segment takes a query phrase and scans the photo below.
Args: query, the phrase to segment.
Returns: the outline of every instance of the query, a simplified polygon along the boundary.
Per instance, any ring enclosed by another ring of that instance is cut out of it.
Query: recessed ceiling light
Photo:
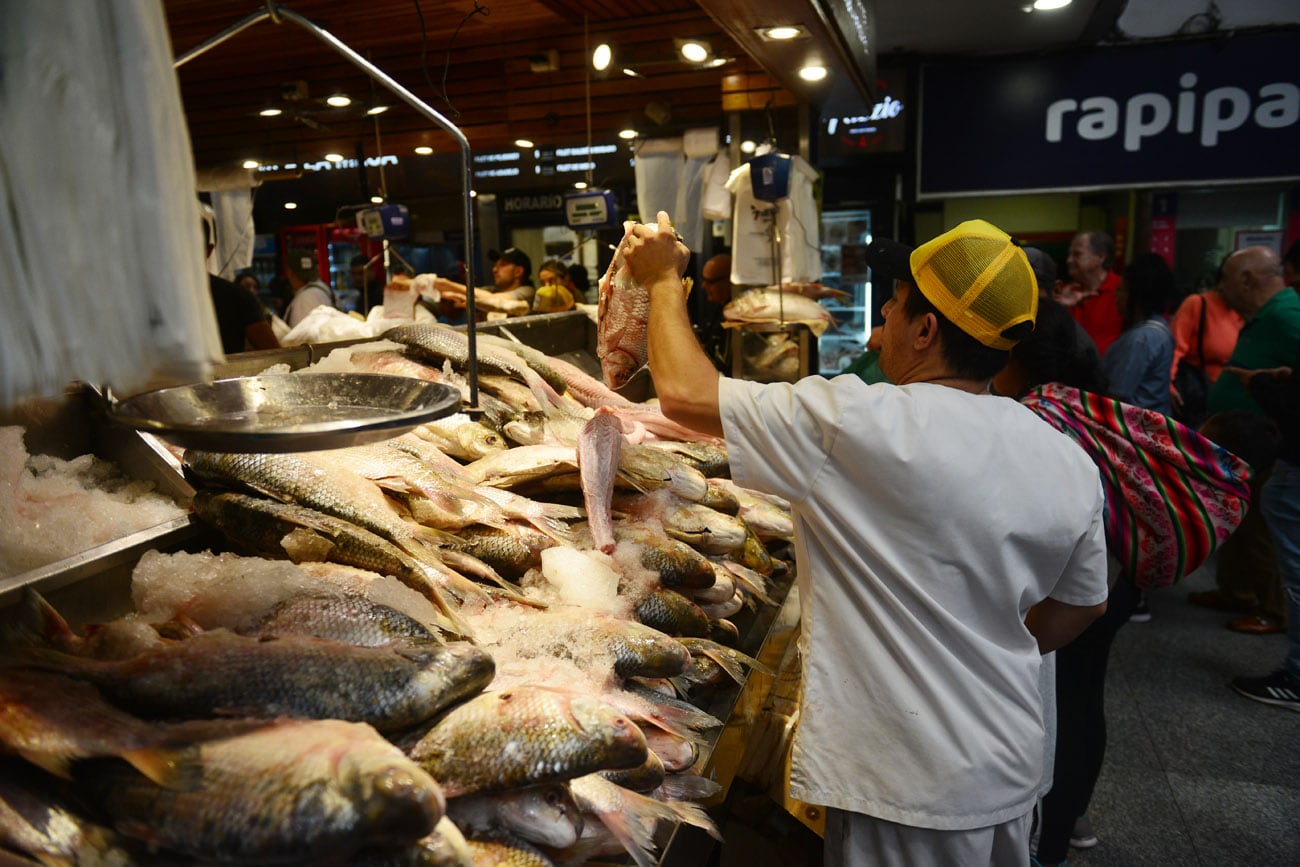
[[[336,94],[327,97],[326,101],[328,105],[335,107],[345,107],[351,104],[352,100],[344,94]]]
[[[470,192],[470,196],[471,198],[475,198],[479,195],[478,194],[476,190],[471,190]]]
[[[272,117],[281,115],[283,113],[282,109],[276,108],[265,108],[259,112],[259,115],[265,117]]]
[[[826,78],[828,74],[827,68],[823,66],[814,64],[810,64],[800,68],[798,72],[800,78],[806,81],[813,82],[820,81]]]
[[[742,152],[747,154],[754,153],[757,146],[755,142],[751,140],[745,140],[740,143],[739,147]]]
[[[386,105],[375,105],[367,110],[367,115],[377,115],[386,112],[390,107]]]
[[[526,149],[534,147],[534,142],[525,138],[518,138],[514,143],[517,147]]]
[[[340,154],[334,153],[328,153],[324,155],[324,159],[330,162],[335,162],[335,163],[343,161],[344,157]]]
[[[289,201],[284,203],[284,208],[287,210],[292,210],[297,209],[298,205],[296,202]]]
[[[585,181],[579,181],[574,183],[574,187],[580,190],[587,189],[588,185]]]
[[[716,57],[704,64],[706,68],[716,68],[726,64],[728,62],[728,58]]]
[[[1072,0],[1034,0],[1033,5],[1034,10],[1045,11],[1063,8],[1071,4]]]
[[[384,201],[383,197],[378,195],[370,197],[370,200],[372,203],[379,204]]]
[[[629,128],[618,131],[618,135],[621,139],[628,140],[636,138],[638,134],[637,130]]]
[[[415,153],[421,155],[431,155],[434,151],[432,147],[426,146],[417,146],[414,150]]]
[[[759,31],[769,39],[780,41],[793,39],[798,37],[804,35],[805,31],[800,26],[785,25],[772,27]]]
[[[260,166],[260,162],[256,160],[251,159],[247,159],[242,162],[242,168],[247,169],[255,169]]]
[[[645,77],[634,69],[625,67],[621,70],[623,74],[629,77],[636,78],[641,78]]]
[[[592,64],[594,69],[598,71],[603,71],[609,67],[612,61],[613,55],[612,47],[606,43],[601,43],[594,49],[592,57]]]
[[[707,45],[703,43],[695,41],[683,41],[680,46],[680,51],[683,57],[689,61],[698,63],[706,60],[709,56],[709,49]]]

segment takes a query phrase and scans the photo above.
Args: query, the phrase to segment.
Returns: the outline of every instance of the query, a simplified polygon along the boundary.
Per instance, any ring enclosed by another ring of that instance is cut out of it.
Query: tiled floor
[[[1235,694],[1226,685],[1233,676],[1264,674],[1280,666],[1287,646],[1284,635],[1243,636],[1224,629],[1227,615],[1189,605],[1187,592],[1214,587],[1208,567],[1190,575],[1176,587],[1147,595],[1154,617],[1149,623],[1130,623],[1120,630],[1113,647],[1107,687],[1108,751],[1089,814],[1101,844],[1090,850],[1072,850],[1069,867],[1226,867],[1230,865],[1300,865],[1300,714],[1252,702]],[[820,841],[761,794],[750,793],[731,816],[728,840],[712,863],[748,867],[820,865]]]

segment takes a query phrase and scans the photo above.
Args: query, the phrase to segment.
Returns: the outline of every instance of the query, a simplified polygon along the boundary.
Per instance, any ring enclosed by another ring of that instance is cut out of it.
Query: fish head
[[[353,779],[359,790],[356,794],[356,802],[369,843],[381,843],[396,839],[419,839],[431,833],[446,809],[443,791],[430,775],[409,761],[391,763],[376,770],[372,767],[358,773]]]
[[[583,830],[583,814],[568,786],[562,783],[528,787],[498,795],[500,816],[509,827],[527,840],[559,849],[567,848],[577,842]]]
[[[646,741],[643,732],[633,721],[620,711],[592,697],[579,695],[573,697],[570,703],[570,717],[583,733],[599,745],[606,760],[604,766],[608,768],[622,768],[637,767],[646,760]]]

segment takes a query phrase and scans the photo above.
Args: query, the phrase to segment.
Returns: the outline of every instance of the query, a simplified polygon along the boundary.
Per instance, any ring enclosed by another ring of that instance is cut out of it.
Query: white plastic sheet
[[[200,380],[223,357],[205,271],[192,155],[161,6],[157,0],[116,0],[106,4],[71,0],[0,0],[0,199],[0,389],[0,406],[10,406],[25,398],[58,395],[69,382],[82,379],[127,393],[154,383]]]

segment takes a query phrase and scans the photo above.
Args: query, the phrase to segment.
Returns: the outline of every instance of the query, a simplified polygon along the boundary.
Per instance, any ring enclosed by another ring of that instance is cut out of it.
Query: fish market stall
[[[488,845],[499,829],[502,798],[534,797],[551,785],[579,804],[590,828],[649,808],[663,810],[654,841],[591,840],[589,862],[623,862],[628,845],[661,864],[704,864],[714,849],[712,820],[696,806],[722,803],[745,748],[756,698],[742,695],[752,665],[760,667],[792,577],[781,519],[730,486],[708,443],[662,438],[654,448],[624,432],[663,424],[653,407],[608,392],[605,411],[594,412],[575,398],[597,393],[594,324],[581,312],[528,317],[485,325],[480,336],[482,418],[473,424],[499,424],[484,440],[456,439],[449,431],[403,440],[441,472],[468,474],[452,500],[416,494],[414,474],[397,491],[392,463],[372,476],[390,480],[380,500],[347,522],[313,510],[275,486],[286,468],[314,466],[334,492],[348,488],[365,450],[277,455],[182,454],[158,438],[109,422],[107,400],[94,389],[71,389],[63,401],[22,417],[32,451],[109,455],[135,479],[148,479],[189,512],[171,521],[0,582],[0,631],[6,635],[33,616],[32,589],[50,604],[43,617],[66,620],[56,649],[71,656],[143,634],[150,653],[183,667],[182,647],[226,670],[250,664],[248,648],[285,654],[264,664],[277,673],[314,670],[298,658],[311,642],[280,631],[346,607],[348,629],[374,623],[358,606],[383,604],[422,631],[441,635],[441,650],[412,664],[453,672],[432,703],[396,717],[336,703],[356,688],[403,675],[386,650],[342,650],[319,677],[356,672],[321,696],[297,684],[275,715],[321,717],[321,724],[222,733],[203,753],[214,764],[250,762],[263,750],[348,743],[376,769],[399,768],[423,782],[413,799],[384,808],[410,814],[419,833],[439,815],[443,843],[467,829],[467,846]],[[664,754],[657,775],[688,786],[689,792],[659,803],[585,770],[543,779],[481,759],[486,779],[440,762],[467,748],[455,742],[458,720],[479,736],[519,725],[525,707],[552,720],[593,702],[637,719],[643,734],[618,735],[590,767],[625,768],[641,756]],[[344,365],[384,365],[387,372],[460,381],[451,329],[408,326],[385,334],[393,342],[351,341],[236,355],[213,372],[217,378]],[[174,700],[100,672],[120,663],[103,657],[54,665],[66,699],[85,703],[98,718],[123,712],[152,719]],[[552,385],[496,353],[515,340],[517,357],[563,386],[549,410],[545,440],[528,446],[530,414],[502,408],[511,400],[527,406]],[[674,661],[614,656],[615,679],[592,693],[607,641],[623,644],[647,624]],[[74,766],[94,770],[94,791],[166,785],[100,758],[86,758]],[[657,723],[645,723],[650,692],[671,680],[688,698]],[[0,666],[0,692],[33,703],[32,714],[55,713],[34,697],[32,683]],[[535,469],[502,463],[528,454],[559,461],[534,479],[518,480]],[[366,557],[386,556],[382,581],[343,549],[360,541]],[[517,562],[498,548],[504,528],[531,541]],[[319,853],[345,843],[313,835],[292,837],[301,853]],[[187,856],[207,846],[173,829],[162,845]],[[326,773],[302,755],[289,777],[320,781]],[[601,447],[587,440],[599,428],[618,462],[600,470]],[[204,698],[193,710],[165,712],[197,724],[212,714]],[[380,843],[408,838],[358,827],[353,839]],[[576,827],[562,822],[555,850],[578,845]],[[475,448],[494,438],[505,441],[451,460],[442,449]],[[169,689],[178,693],[211,676],[204,668]],[[412,746],[412,723],[432,718],[438,722]],[[124,823],[128,807],[109,797],[106,815]],[[244,645],[244,636],[275,628],[276,640]],[[327,577],[336,584],[302,600],[303,588]],[[637,593],[636,621],[622,619],[628,593]],[[87,681],[114,698],[112,711],[86,686]],[[248,843],[273,850],[290,837]],[[135,852],[133,841],[112,836],[122,852]],[[603,526],[593,511],[608,508],[614,521]],[[218,752],[238,740],[237,761]],[[400,519],[379,519],[398,500]],[[737,523],[743,509],[755,510],[753,522]],[[606,483],[608,501],[589,496]],[[520,518],[490,517],[504,507]],[[412,561],[435,549],[441,559]],[[0,828],[0,853],[12,846]]]

